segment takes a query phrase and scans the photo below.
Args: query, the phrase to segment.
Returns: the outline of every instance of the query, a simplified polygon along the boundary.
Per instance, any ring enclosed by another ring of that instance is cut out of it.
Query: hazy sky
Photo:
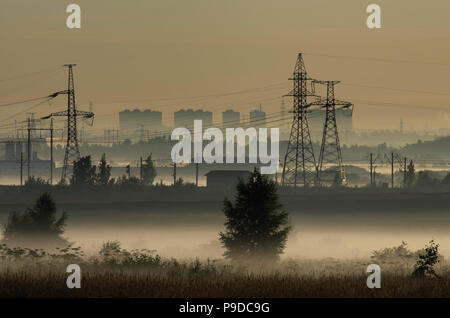
[[[289,80],[298,52],[310,53],[304,56],[308,72],[312,77],[324,80],[342,80],[336,91],[338,98],[355,102],[354,120],[357,128],[397,128],[402,117],[406,128],[450,127],[450,0],[423,1],[419,0],[373,1],[351,0],[125,0],[2,0],[0,4],[0,103],[43,96],[65,88],[67,79],[62,64],[76,62],[75,79],[78,108],[87,110],[89,101],[93,102],[96,115],[95,128],[118,127],[118,111],[125,108],[148,108],[164,111],[164,121],[170,123],[173,111],[179,108],[204,108],[214,111],[214,121],[221,121],[220,112],[231,107],[246,114],[261,103],[267,113],[278,112],[282,95],[291,89]],[[382,30],[369,30],[366,26],[366,6],[374,1],[382,7]],[[79,4],[82,10],[82,29],[72,31],[66,27],[66,6],[73,2]],[[0,126],[26,117],[25,113],[6,119],[34,105],[33,103],[0,108]],[[31,110],[39,116],[65,108],[65,99],[61,96],[50,105],[45,104]]]

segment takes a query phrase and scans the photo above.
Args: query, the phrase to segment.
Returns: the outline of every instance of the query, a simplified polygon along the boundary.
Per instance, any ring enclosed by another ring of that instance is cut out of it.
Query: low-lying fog
[[[131,204],[122,206],[98,207],[92,210],[92,207],[69,206],[58,209],[69,213],[68,225],[64,236],[88,252],[93,252],[109,240],[119,240],[123,247],[129,249],[141,248],[154,249],[162,256],[182,258],[205,257],[218,258],[223,253],[218,240],[218,233],[223,229],[224,217],[218,204],[198,207],[195,212],[192,207],[175,207],[170,204],[166,207],[156,206],[146,208],[142,206],[135,207]],[[367,257],[374,250],[398,245],[403,241],[407,242],[411,251],[421,248],[433,238],[441,245],[441,253],[445,256],[450,256],[450,213],[436,212],[419,213],[393,212],[352,212],[344,213],[293,211],[290,216],[292,228],[284,257],[323,258],[327,257],[340,258]],[[0,213],[0,223],[5,224],[7,213],[2,209]]]
[[[88,251],[97,250],[101,243],[111,240],[117,240],[122,242],[123,247],[131,249],[138,248],[145,248],[157,250],[160,255],[168,257],[184,258],[199,257],[204,258],[208,257],[215,258],[221,257],[223,252],[218,241],[218,232],[222,229],[218,226],[212,225],[208,228],[197,229],[192,226],[170,226],[159,228],[152,227],[144,228],[140,225],[136,227],[125,225],[106,228],[92,226],[78,227],[68,227],[67,236]],[[372,250],[400,245],[402,241],[406,241],[412,251],[421,248],[433,237],[441,246],[441,253],[447,256],[450,255],[450,235],[444,232],[439,233],[428,231],[416,231],[398,230],[377,232],[373,231],[367,232],[350,229],[346,230],[343,226],[335,230],[325,231],[310,229],[294,232],[290,235],[284,257],[322,258],[326,257],[341,258],[364,257],[369,256]]]

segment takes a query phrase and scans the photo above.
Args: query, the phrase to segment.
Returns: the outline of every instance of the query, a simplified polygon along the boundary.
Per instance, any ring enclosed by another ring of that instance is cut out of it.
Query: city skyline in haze
[[[95,129],[101,130],[106,127],[118,127],[118,112],[124,109],[151,109],[163,112],[163,121],[167,126],[173,122],[173,112],[180,109],[205,109],[213,112],[214,122],[220,122],[223,110],[232,109],[247,114],[261,104],[267,115],[280,112],[281,96],[289,92],[292,84],[288,79],[293,70],[297,54],[302,51],[309,76],[322,80],[341,80],[336,89],[336,98],[351,101],[355,105],[354,126],[358,129],[397,129],[402,118],[405,130],[450,127],[450,97],[448,76],[450,69],[450,23],[447,15],[450,10],[450,2],[438,0],[431,6],[421,1],[376,1],[382,9],[382,29],[370,31],[365,24],[367,3],[359,1],[338,2],[329,0],[307,1],[284,0],[275,2],[266,0],[214,1],[191,0],[141,1],[75,1],[81,8],[82,26],[80,30],[70,30],[65,26],[67,2],[51,0],[34,5],[24,0],[6,0],[1,3],[0,34],[4,46],[0,54],[0,104],[44,96],[67,88],[67,76],[63,64],[78,63],[74,70],[78,109],[87,110],[91,100],[96,114]],[[0,125],[6,125],[24,118],[32,103],[0,108]],[[65,99],[59,96],[51,105],[44,104],[30,110],[40,117],[66,108]],[[285,97],[286,109],[290,108],[291,100]]]

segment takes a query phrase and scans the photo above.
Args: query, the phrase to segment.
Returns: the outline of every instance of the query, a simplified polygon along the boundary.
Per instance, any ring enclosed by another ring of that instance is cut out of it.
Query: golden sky
[[[261,104],[266,113],[278,112],[282,95],[290,90],[289,78],[298,52],[308,53],[304,57],[309,75],[322,80],[341,80],[336,92],[337,98],[352,101],[355,105],[354,121],[357,128],[382,129],[398,127],[400,119],[404,120],[406,129],[450,127],[450,0],[397,0],[393,1],[331,0],[75,0],[2,0],[0,4],[0,38],[2,42],[0,53],[0,104],[45,95],[66,88],[66,71],[58,66],[67,63],[76,63],[75,80],[78,108],[87,110],[89,101],[93,102],[96,115],[95,128],[118,127],[118,111],[125,108],[148,108],[164,111],[164,121],[170,124],[173,111],[182,108],[203,108],[214,111],[214,121],[220,122],[222,111],[229,108],[241,111],[244,115]],[[366,26],[366,6],[373,1],[382,7],[382,30],[369,30]],[[82,12],[81,30],[71,30],[66,27],[66,6],[70,3],[80,4]],[[3,120],[33,104],[0,108],[0,126],[26,117],[21,114],[10,120]],[[65,98],[59,97],[51,105],[45,104],[33,109],[37,116],[64,109]]]

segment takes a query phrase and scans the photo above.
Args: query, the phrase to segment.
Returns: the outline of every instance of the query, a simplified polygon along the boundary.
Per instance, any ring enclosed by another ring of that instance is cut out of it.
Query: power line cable
[[[236,95],[245,94],[278,86],[284,85],[285,81],[265,86],[249,89],[233,91],[221,93],[208,95],[188,96],[183,97],[165,98],[152,98],[135,100],[119,101],[108,102],[111,103],[129,103],[138,102],[159,101],[165,101],[188,100],[195,99],[202,98],[200,99],[210,98],[221,97],[232,96]]]
[[[34,72],[30,73],[27,73],[11,77],[2,79],[0,79],[0,82],[3,82],[17,80],[31,76],[49,73],[51,73],[60,69],[62,69],[62,67],[58,67],[56,68],[52,67],[52,68]]]
[[[5,107],[20,104],[27,103],[29,102],[48,98],[48,96],[44,97],[42,97],[29,99],[20,101],[12,102],[8,103],[0,104],[0,107]]]
[[[438,62],[418,61],[409,60],[393,59],[385,58],[363,57],[352,56],[330,55],[326,54],[308,53],[302,53],[305,55],[316,56],[332,58],[338,58],[356,60],[363,60],[380,62],[395,63],[399,63],[420,64],[432,65],[445,66],[450,66],[450,64]]]
[[[50,98],[48,98],[44,100],[43,101],[33,105],[30,107],[13,115],[6,118],[0,120],[0,122],[4,122],[11,119],[16,117],[33,109],[37,107],[50,100]]]
[[[364,88],[379,89],[397,91],[402,91],[415,93],[419,93],[435,95],[450,96],[450,93],[440,92],[430,91],[414,90],[410,89],[394,88],[385,87],[377,86],[373,86],[357,84],[347,83],[341,83],[340,85],[346,86],[359,87]]]

